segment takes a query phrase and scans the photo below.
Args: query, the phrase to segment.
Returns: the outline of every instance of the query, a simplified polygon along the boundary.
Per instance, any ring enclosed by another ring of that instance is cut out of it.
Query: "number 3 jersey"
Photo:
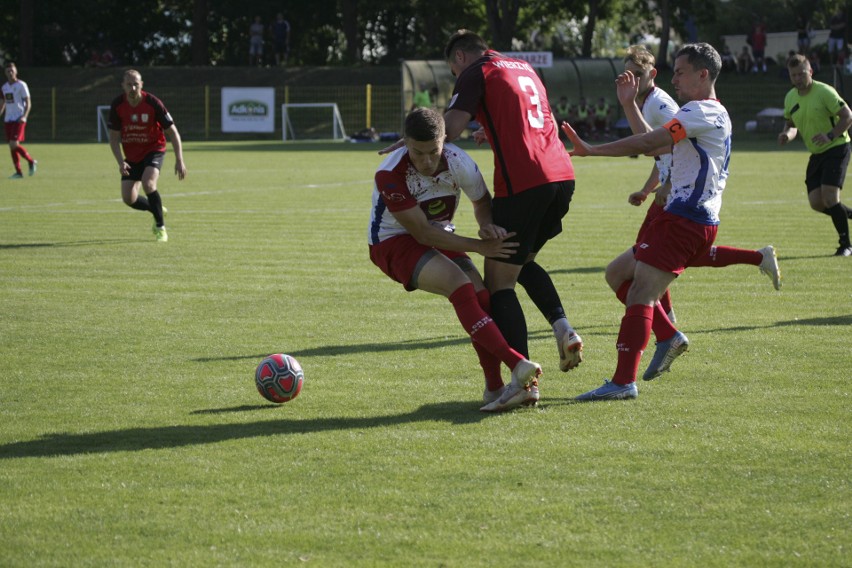
[[[416,206],[420,207],[430,222],[446,226],[450,223],[457,208],[462,190],[473,202],[487,195],[487,188],[477,165],[467,154],[453,144],[445,144],[441,158],[447,167],[437,175],[429,176],[419,173],[411,162],[406,147],[399,148],[388,155],[377,170],[372,198],[372,211],[368,234],[368,243],[373,245],[390,238],[408,232],[393,216],[393,212],[406,210]]]
[[[489,49],[481,58],[459,74],[448,109],[468,112],[483,127],[494,154],[495,167],[493,189],[496,197],[507,197],[544,184],[575,179],[570,157],[559,139],[557,127],[551,112],[546,91],[534,69],[525,61],[509,58]]]

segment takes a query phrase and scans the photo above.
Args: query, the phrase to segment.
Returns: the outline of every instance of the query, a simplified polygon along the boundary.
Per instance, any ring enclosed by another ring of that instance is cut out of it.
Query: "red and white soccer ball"
[[[304,380],[304,373],[300,364],[294,357],[284,354],[275,354],[265,357],[256,368],[255,377],[256,386],[261,395],[268,400],[275,403],[282,403],[292,400],[300,393]]]

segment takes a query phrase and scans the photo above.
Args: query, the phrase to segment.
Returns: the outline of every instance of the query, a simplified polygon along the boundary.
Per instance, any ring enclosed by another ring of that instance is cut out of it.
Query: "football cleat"
[[[841,245],[836,251],[834,255],[835,256],[843,257],[847,257],[852,256],[852,246],[845,245]]]
[[[536,380],[541,374],[541,366],[523,358],[512,371],[512,379],[509,385],[505,386],[499,398],[483,406],[479,409],[484,412],[499,412],[513,409],[525,404],[529,405],[534,398],[537,403],[538,389],[538,384]]]
[[[29,176],[32,176],[36,174],[37,170],[37,164],[38,164],[37,160],[33,160],[33,162],[29,164]]]
[[[496,390],[491,391],[486,388],[483,393],[483,403],[486,405],[495,401],[500,398],[503,393],[505,389],[505,385]]]
[[[540,399],[540,395],[538,383],[537,379],[533,379],[531,383],[527,387],[527,399],[521,403],[524,406],[536,406]]]
[[[643,380],[651,380],[658,377],[664,373],[669,371],[671,365],[676,358],[688,350],[688,338],[682,332],[678,331],[670,340],[656,343],[656,351],[650,363],[643,376]]]
[[[782,283],[781,273],[774,247],[771,244],[757,251],[763,255],[763,258],[759,266],[760,273],[767,275],[771,280],[775,290],[780,290]]]
[[[168,236],[165,227],[160,227],[155,229],[154,234],[157,242],[168,242]]]
[[[11,175],[8,179],[23,179],[23,175],[21,173],[17,172],[16,173]]]
[[[634,399],[638,397],[638,390],[634,381],[626,385],[620,385],[606,380],[602,386],[577,396],[575,400],[583,402],[606,400],[615,400]]]
[[[563,336],[558,342],[558,346],[560,359],[559,365],[561,372],[567,372],[577,367],[583,360],[583,343],[581,338],[576,332],[572,331]]]

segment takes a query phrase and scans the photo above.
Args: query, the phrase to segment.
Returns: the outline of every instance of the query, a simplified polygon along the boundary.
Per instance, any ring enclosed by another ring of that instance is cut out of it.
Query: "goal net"
[[[97,105],[97,136],[98,142],[108,141],[109,139],[108,122],[110,109],[110,105]]]
[[[292,104],[283,104],[281,108],[282,114],[282,135],[284,141],[293,140],[346,140],[346,134],[338,107],[336,103],[294,103]]]

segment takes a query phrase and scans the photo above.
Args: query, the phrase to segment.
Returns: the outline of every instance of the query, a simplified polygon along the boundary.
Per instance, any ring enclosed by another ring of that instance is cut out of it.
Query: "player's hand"
[[[473,132],[472,136],[477,146],[481,146],[483,143],[487,142],[487,137],[484,128],[480,126],[480,128]]]
[[[631,71],[625,71],[616,77],[617,97],[620,104],[625,105],[632,104],[638,94],[639,84],[638,79]]]
[[[832,141],[827,135],[826,133],[820,133],[812,137],[812,141],[815,145],[820,146],[826,145]]]
[[[646,199],[648,195],[642,191],[632,192],[628,197],[628,201],[631,205],[638,206],[642,204]]]
[[[130,167],[128,163],[126,161],[122,161],[119,166],[120,173],[123,177],[129,175],[130,171]]]
[[[513,255],[520,243],[516,242],[506,242],[505,239],[513,237],[516,233],[512,232],[502,238],[482,239],[480,254],[485,257],[490,258],[507,258]]]
[[[778,136],[778,144],[782,146],[789,142],[790,140],[788,135],[787,132],[780,132]]]
[[[487,224],[480,227],[478,235],[481,239],[506,238],[509,236],[514,236],[516,233],[509,234],[503,227],[492,224]]]
[[[663,207],[667,204],[668,198],[671,192],[671,187],[668,183],[664,186],[658,187],[655,192],[655,197],[654,201],[658,206]]]
[[[187,170],[182,160],[176,160],[175,167],[175,173],[179,180],[183,180],[187,174]]]
[[[587,156],[591,155],[590,149],[591,147],[585,142],[578,135],[568,122],[563,122],[561,128],[571,142],[574,148],[574,149],[568,153],[572,156]]]
[[[27,118],[25,117],[21,117],[18,122],[25,123],[27,122]]]
[[[378,155],[382,155],[390,153],[404,146],[404,139],[397,140],[397,142],[378,151]]]

